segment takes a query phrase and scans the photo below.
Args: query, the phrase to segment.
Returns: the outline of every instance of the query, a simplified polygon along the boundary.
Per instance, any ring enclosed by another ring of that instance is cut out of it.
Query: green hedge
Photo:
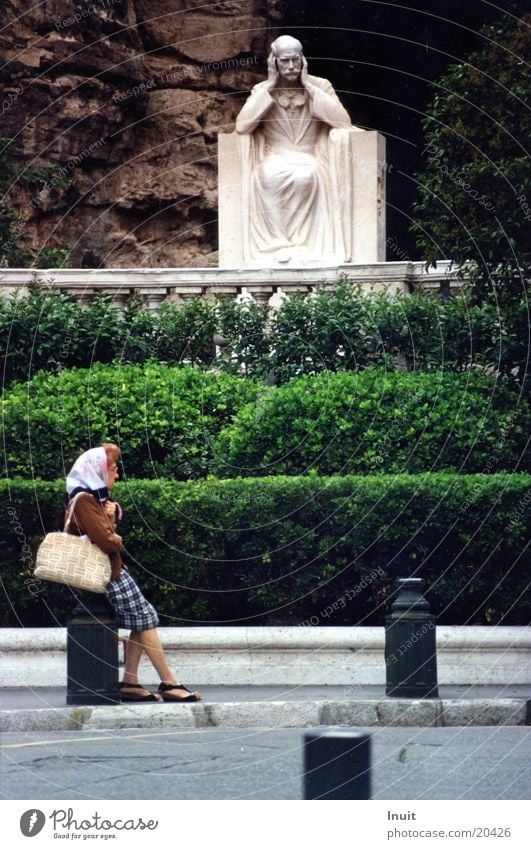
[[[530,564],[526,531],[531,495],[531,475],[460,475],[300,478],[183,482],[134,480],[116,485],[116,495],[126,511],[120,529],[127,545],[125,559],[142,588],[158,608],[163,625],[222,624],[295,624],[383,625],[384,605],[392,579],[414,575],[426,578],[433,609],[443,624],[527,624],[530,610],[529,580]],[[69,589],[32,581],[30,567],[40,535],[60,524],[63,483],[16,481],[0,484],[0,501],[7,531],[0,542],[4,596],[0,620],[2,625],[64,625],[74,604]]]
[[[114,441],[123,446],[123,465],[126,475],[136,477],[170,477],[184,480],[205,475],[212,460],[212,440],[222,426],[230,421],[235,411],[251,400],[258,389],[250,380],[226,374],[219,375],[187,366],[171,367],[152,362],[142,366],[96,363],[89,369],[65,369],[57,375],[41,372],[25,384],[17,384],[5,392],[1,405],[5,463],[9,474],[54,479],[64,474],[81,452],[104,441]]]
[[[150,363],[144,366],[95,364],[91,369],[65,369],[58,375],[41,372],[26,384],[17,384],[5,392],[1,407],[7,474],[50,479],[63,475],[78,454],[89,446],[111,439],[122,445],[124,469],[128,477],[190,479],[214,475],[224,478],[238,475],[372,473],[439,471],[492,472],[516,469],[530,428],[529,406],[503,383],[474,373],[401,373],[367,369],[359,373],[324,374],[299,379],[280,387],[258,385],[242,377],[203,371],[189,366],[173,367]]]
[[[368,367],[430,371],[494,370],[522,388],[527,374],[529,303],[525,294],[503,312],[494,296],[476,304],[464,290],[443,303],[436,294],[421,292],[406,294],[368,292],[342,277],[331,292],[319,286],[310,296],[290,296],[276,313],[259,304],[238,304],[235,300],[208,302],[200,298],[189,300],[183,305],[165,303],[157,313],[142,309],[141,299],[132,299],[122,312],[113,307],[108,296],[100,296],[87,306],[80,307],[71,298],[37,287],[25,298],[0,299],[0,356],[4,385],[31,377],[39,370],[89,366],[96,361],[134,363],[152,359],[172,365],[187,363],[233,371],[280,384],[296,376],[331,371],[356,371]],[[217,332],[230,342],[230,357],[216,357],[212,339]]]
[[[37,286],[25,297],[0,298],[0,348],[4,384],[8,385],[15,380],[27,380],[43,368],[54,371],[75,367],[89,367],[96,362],[109,363],[115,361],[131,363],[154,359],[176,365],[186,362],[197,364],[211,363],[214,355],[212,336],[216,329],[213,306],[200,298],[188,301],[185,305],[165,304],[156,312],[143,309],[141,300],[133,297],[122,311],[113,307],[110,296],[102,295],[95,297],[88,306],[80,306],[72,297]]]
[[[384,366],[387,370],[438,371],[494,370],[516,384],[523,385],[527,374],[529,299],[525,294],[505,312],[501,312],[496,298],[487,298],[481,303],[474,303],[469,292],[464,290],[443,301],[437,293],[417,291],[410,294],[386,292],[368,292],[343,277],[332,292],[319,288],[310,298],[302,295],[288,298],[273,319],[269,365],[279,383],[296,376],[319,373],[324,370],[342,371]]]
[[[531,426],[529,406],[518,394],[508,389],[504,382],[474,373],[402,373],[367,369],[359,373],[328,373],[298,379],[280,387],[262,389],[253,403],[240,410],[219,435],[215,448],[219,477],[312,474],[359,474],[437,471],[489,472],[516,469],[521,460]]]

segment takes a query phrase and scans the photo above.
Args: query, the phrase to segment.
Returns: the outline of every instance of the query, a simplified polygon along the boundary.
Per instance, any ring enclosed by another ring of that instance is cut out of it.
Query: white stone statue
[[[385,151],[383,137],[354,127],[329,81],[309,75],[301,43],[290,36],[282,36],[272,43],[268,63],[268,79],[254,87],[237,118],[235,135],[219,135],[220,203],[220,264],[251,266],[313,266],[384,260],[384,220]],[[367,199],[362,197],[368,189],[372,213],[367,220]]]

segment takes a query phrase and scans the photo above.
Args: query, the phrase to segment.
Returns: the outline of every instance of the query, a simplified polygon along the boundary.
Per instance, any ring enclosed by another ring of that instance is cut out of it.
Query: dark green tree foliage
[[[426,578],[432,606],[440,624],[528,624],[530,609],[527,519],[530,504],[531,476],[522,474],[446,475],[375,477],[289,478],[184,483],[139,480],[116,484],[116,495],[125,510],[120,529],[127,545],[124,557],[137,581],[160,612],[162,625],[220,624],[383,625],[386,597],[394,579],[407,574]],[[0,483],[0,510],[6,521],[0,544],[4,598],[0,598],[0,625],[64,625],[75,604],[68,588],[32,580],[33,554],[45,531],[57,529],[61,523],[64,482],[45,483],[25,480]]]
[[[528,403],[503,383],[475,373],[453,374],[403,373],[366,369],[360,373],[324,374],[296,379],[281,387],[262,390],[254,401],[235,415],[234,421],[221,432],[215,447],[215,467],[220,477],[275,475],[409,473],[432,471],[473,472],[515,470],[527,462],[524,455],[531,423]]]
[[[268,307],[253,302],[241,305],[233,298],[220,302],[216,307],[217,323],[220,334],[228,344],[227,356],[221,358],[220,366],[226,370],[255,377],[266,377],[270,368],[270,357],[271,343],[268,324]]]
[[[341,278],[332,292],[321,286],[311,297],[297,296],[290,298],[272,320],[269,362],[278,384],[303,374],[316,374],[325,371],[357,371],[370,367],[384,367],[388,370],[427,371],[465,371],[471,368],[501,372],[509,381],[517,383],[525,376],[526,356],[526,335],[517,335],[520,328],[510,328],[502,322],[496,303],[473,303],[468,289],[458,292],[444,304],[437,294],[417,291],[406,295],[387,292],[365,292],[346,278]],[[522,302],[513,312],[513,323],[522,322],[528,313]]]
[[[121,333],[115,310],[110,309],[109,299],[105,297],[96,297],[88,309],[77,306],[69,296],[55,293],[50,296],[38,287],[30,292],[29,297],[16,297],[0,300],[0,332],[3,378],[4,387],[16,380],[22,381],[30,378],[38,371],[44,369],[55,372],[70,366],[89,366],[92,361],[110,362],[115,358],[120,341]]]
[[[529,278],[531,254],[531,159],[529,155],[529,140],[531,136],[531,113],[529,109],[529,64],[531,60],[531,13],[518,20],[507,15],[502,25],[485,27],[482,31],[484,47],[469,57],[468,62],[453,65],[437,84],[437,92],[429,107],[424,121],[425,139],[425,169],[418,175],[419,199],[414,209],[414,226],[418,245],[426,259],[433,262],[444,256],[461,265],[468,262],[476,263],[475,288],[477,296],[483,297],[494,290],[500,303],[509,304],[522,297],[527,297],[525,280]]]

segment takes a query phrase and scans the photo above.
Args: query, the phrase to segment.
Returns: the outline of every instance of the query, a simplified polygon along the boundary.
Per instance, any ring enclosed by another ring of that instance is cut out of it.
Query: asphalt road
[[[1,774],[1,798],[37,800],[124,799],[303,799],[303,735],[311,729],[251,729],[151,730],[133,729],[117,731],[3,733],[0,743]],[[366,729],[372,735],[372,798],[386,800],[530,799],[531,782],[531,727],[410,728],[391,727]]]

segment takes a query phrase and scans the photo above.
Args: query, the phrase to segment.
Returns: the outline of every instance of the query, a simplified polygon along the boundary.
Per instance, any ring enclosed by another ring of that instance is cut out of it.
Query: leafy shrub
[[[88,306],[80,306],[68,295],[52,293],[38,285],[25,297],[0,298],[0,334],[4,385],[16,380],[26,380],[42,369],[57,371],[70,367],[89,367],[95,362],[113,362],[133,363],[153,359],[176,365],[183,363],[210,364],[214,357],[212,337],[216,327],[215,311],[212,305],[201,299],[187,301],[185,305],[165,304],[157,313],[141,308],[141,300],[133,297],[122,312],[113,306],[109,295],[97,295]]]
[[[125,509],[120,528],[126,544],[124,559],[150,600],[157,606],[163,625],[220,624],[289,624],[384,625],[384,604],[394,578],[414,576],[426,578],[432,608],[441,624],[528,624],[530,608],[527,518],[531,500],[531,476],[522,474],[451,475],[435,474],[415,476],[330,477],[185,482],[130,480],[116,485],[116,497]],[[70,589],[31,580],[32,554],[44,533],[61,525],[64,484],[18,480],[0,484],[0,505],[7,520],[0,545],[5,596],[0,613],[1,625],[64,625],[75,603]]]
[[[470,369],[499,373],[522,389],[527,371],[528,343],[528,305],[525,299],[513,302],[511,310],[501,313],[495,300],[473,304],[468,291],[459,292],[443,304],[437,295],[427,292],[415,292],[410,295],[364,291],[343,277],[332,292],[321,286],[309,297],[291,296],[276,313],[258,304],[240,304],[233,300],[211,303],[199,298],[186,301],[184,305],[164,304],[157,313],[141,308],[141,299],[133,298],[121,312],[113,307],[108,296],[98,296],[87,306],[79,306],[71,298],[38,287],[25,298],[0,299],[0,351],[5,385],[29,378],[41,369],[56,371],[70,367],[88,367],[94,362],[142,363],[150,358],[173,366],[188,363],[244,375],[279,385],[294,377],[326,371],[359,371],[368,367],[414,371],[465,371]],[[223,336],[230,344],[230,358],[223,354],[216,360],[213,339],[215,332]]]
[[[252,302],[241,304],[234,299],[230,299],[217,304],[216,310],[217,322],[221,335],[229,343],[229,358],[221,356],[217,364],[223,370],[243,374],[257,378],[266,378],[271,368],[270,355],[271,348],[270,329],[268,322],[269,313],[267,305],[263,305]]]
[[[293,377],[330,371],[358,371],[367,367],[384,367],[388,370],[427,371],[463,371],[471,369],[499,373],[521,387],[527,374],[529,305],[526,297],[514,302],[510,311],[501,312],[495,299],[474,303],[470,289],[465,288],[443,302],[436,293],[417,291],[407,295],[388,292],[368,292],[343,277],[332,293],[323,287],[309,297],[295,296],[286,301],[272,321],[269,362],[278,384]]]
[[[215,468],[220,477],[275,475],[392,473],[448,470],[472,472],[511,470],[517,467],[525,447],[530,424],[529,405],[502,382],[471,372],[465,374],[385,372],[367,368],[360,373],[326,374],[300,378],[280,387],[271,387],[259,392],[256,399],[237,413],[233,421],[220,433],[215,446],[216,461]]]
[[[8,474],[53,479],[63,474],[82,451],[103,441],[114,441],[123,446],[123,464],[126,475],[142,477],[171,475],[175,479],[186,479],[206,475],[212,456],[212,444],[215,434],[230,421],[235,411],[252,399],[257,391],[252,381],[230,375],[218,375],[187,366],[171,367],[152,362],[144,366],[95,363],[91,369],[64,369],[58,375],[41,372],[25,384],[17,384],[5,392],[2,405],[5,463]]]

